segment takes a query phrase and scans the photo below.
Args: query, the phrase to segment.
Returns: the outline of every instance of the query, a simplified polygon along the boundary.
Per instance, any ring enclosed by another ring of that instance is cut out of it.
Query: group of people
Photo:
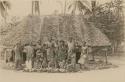
[[[15,68],[18,69],[22,67],[23,64],[23,69],[26,70],[30,71],[35,70],[47,70],[45,71],[54,70],[65,70],[63,71],[69,70],[73,71],[74,70],[79,66],[80,69],[84,69],[86,61],[87,61],[87,48],[86,42],[84,42],[80,45],[76,40],[75,42],[72,38],[68,40],[70,41],[58,40],[50,39],[50,40],[42,44],[41,43],[40,41],[34,44],[32,43],[26,44],[23,46],[19,43],[17,43],[13,49],[15,56],[14,55],[15,63]]]

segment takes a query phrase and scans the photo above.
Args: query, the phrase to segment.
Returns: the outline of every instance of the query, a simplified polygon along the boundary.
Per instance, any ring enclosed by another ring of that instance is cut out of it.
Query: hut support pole
[[[92,54],[92,60],[95,61],[95,56],[96,55]]]
[[[6,64],[7,56],[7,50],[5,50],[4,59],[4,60]]]
[[[106,49],[105,54],[105,63],[108,64],[108,54]]]

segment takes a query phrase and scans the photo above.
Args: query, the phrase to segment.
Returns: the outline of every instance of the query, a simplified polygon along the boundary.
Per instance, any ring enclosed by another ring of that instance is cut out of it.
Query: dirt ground
[[[113,57],[109,57],[109,62],[112,62],[110,63],[120,66],[116,68],[114,68],[99,70],[84,71],[81,73],[30,73],[19,71],[14,71],[10,70],[0,69],[0,82],[43,82],[41,81],[48,82],[74,82],[78,81],[76,82],[125,82],[125,58],[124,56],[118,57],[119,56],[115,56]]]

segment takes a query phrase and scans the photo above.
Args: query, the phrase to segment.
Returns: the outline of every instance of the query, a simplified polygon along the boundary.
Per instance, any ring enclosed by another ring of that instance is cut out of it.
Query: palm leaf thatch
[[[72,19],[72,23],[67,23],[67,28],[69,28],[69,30],[68,29],[66,30],[70,31],[73,33],[71,34],[74,38],[75,39],[82,42],[85,41],[86,42],[88,46],[107,46],[111,45],[110,41],[106,35],[102,32],[101,31],[101,30],[95,27],[93,23],[89,23],[83,19],[82,18],[81,16],[75,16],[71,18],[70,17],[70,22]],[[68,24],[72,24],[74,25],[69,26],[68,25]],[[71,32],[67,32],[69,33]],[[72,27],[74,27],[72,28],[71,28]]]
[[[110,41],[107,36],[103,33],[102,33],[100,29],[95,27],[93,23],[88,23],[90,24],[84,24],[87,26],[83,28],[84,30],[84,37],[83,35],[84,39],[85,43],[86,42],[88,46],[110,46],[111,45]],[[85,23],[85,22],[84,21],[84,23]]]
[[[56,38],[60,37],[58,38],[66,40],[70,37],[74,38],[76,40],[82,42],[84,41],[88,44],[86,45],[93,46],[107,46],[111,45],[111,44],[108,38],[105,34],[100,31],[101,30],[97,28],[93,25],[95,24],[89,23],[85,23],[87,22],[80,17],[82,16],[73,16],[75,17],[70,16],[66,16],[65,19],[63,17],[59,16],[48,16],[44,22],[44,28],[47,30],[43,30],[45,34],[43,34],[47,36],[45,37],[52,37]],[[59,31],[59,36],[58,34]],[[64,21],[66,22],[63,22]]]
[[[22,20],[16,27],[12,27],[14,28],[9,32],[8,33],[8,34],[3,37],[0,42],[2,44],[6,46],[11,46],[16,44],[17,43],[21,42],[23,44],[29,43],[33,41],[35,41],[39,39],[40,35],[39,32],[40,34],[40,27],[39,29],[40,25],[40,18],[31,16],[28,16]]]
[[[109,40],[105,34],[100,31],[101,30],[97,28],[91,23],[86,23],[83,19],[82,21],[81,16],[77,16],[73,17],[69,15],[69,16],[67,15],[64,20],[64,17],[62,16],[54,16],[50,15],[52,16],[47,16],[43,17],[40,19],[39,17],[35,17],[29,16],[25,18],[22,22],[9,33],[8,34],[1,42],[3,42],[4,45],[10,44],[14,45],[16,43],[21,41],[23,44],[35,41],[35,42],[39,40],[40,38],[43,42],[44,41],[44,37],[50,38],[52,37],[58,39],[68,40],[69,37],[74,37],[72,38],[82,43],[84,41],[86,42],[88,46],[107,46],[111,45],[110,41]]]
[[[57,38],[58,37],[59,25],[60,24],[59,21],[61,18],[62,17],[56,16],[50,15],[52,16],[47,16],[43,17],[42,21],[43,19],[43,24],[41,25],[43,25],[41,29],[44,29],[40,31],[43,31],[41,32],[42,34],[40,35],[44,35],[40,37],[46,37],[51,38],[49,37]]]

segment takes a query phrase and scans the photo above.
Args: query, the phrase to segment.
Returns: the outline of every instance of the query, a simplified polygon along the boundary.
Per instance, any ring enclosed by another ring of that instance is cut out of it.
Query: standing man
[[[71,37],[68,43],[68,64],[69,62],[68,69],[69,69],[70,64],[71,66],[71,71],[75,71],[76,69],[76,59],[75,46],[74,41]]]
[[[76,59],[76,64],[78,64],[78,60],[80,59],[81,53],[81,47],[78,42],[75,43],[75,47]]]
[[[15,56],[15,67],[16,69],[20,69],[21,65],[21,56],[20,47],[20,43],[17,43],[14,48]]]
[[[67,43],[68,43],[68,61],[69,59],[71,63],[71,59],[73,58],[71,58],[74,53],[74,43],[72,38],[71,37]]]
[[[29,44],[28,43],[26,47],[25,45],[25,49],[24,47],[26,54],[26,69],[30,71],[32,70],[32,59],[34,52],[34,51],[33,47]]]

